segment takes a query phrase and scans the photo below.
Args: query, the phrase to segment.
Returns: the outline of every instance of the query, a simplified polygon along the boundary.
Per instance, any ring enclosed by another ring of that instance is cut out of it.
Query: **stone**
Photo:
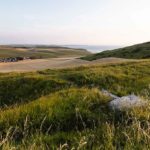
[[[117,98],[109,102],[109,105],[111,109],[116,110],[122,110],[131,108],[144,106],[146,103],[146,102],[139,97],[134,95],[127,95],[129,96],[125,96],[123,97]]]

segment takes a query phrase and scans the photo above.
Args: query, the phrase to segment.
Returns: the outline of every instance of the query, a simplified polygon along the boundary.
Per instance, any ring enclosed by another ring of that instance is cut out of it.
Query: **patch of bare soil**
[[[48,69],[54,69],[65,68],[76,67],[84,65],[95,65],[109,63],[115,63],[128,61],[130,61],[126,59],[114,58],[105,58],[94,61],[87,61],[79,59],[77,59],[74,57],[71,57],[67,58],[58,58],[44,59],[28,60],[16,62],[4,63],[0,63],[0,71],[1,73],[12,72],[23,72],[34,71]]]

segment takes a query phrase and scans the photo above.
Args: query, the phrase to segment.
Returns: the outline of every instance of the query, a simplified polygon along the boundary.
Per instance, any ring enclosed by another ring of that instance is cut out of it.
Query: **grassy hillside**
[[[137,62],[129,62],[117,64],[111,64],[89,67],[81,67],[69,69],[39,71],[31,73],[18,73],[0,74],[0,148],[5,150],[10,149],[32,149],[30,150],[36,149],[40,150],[47,149],[94,149],[112,149],[150,149],[150,130],[149,105],[139,108],[133,109],[126,111],[120,111],[116,112],[109,109],[108,104],[111,98],[102,94],[101,90],[105,89],[119,96],[121,96],[134,93],[142,97],[146,100],[150,100],[150,59]]]
[[[61,57],[78,56],[84,56],[88,54],[89,54],[89,52],[83,49],[75,49],[64,47],[45,46],[14,46],[0,46],[0,58],[13,57],[18,57],[18,56],[22,57],[26,57],[41,58],[50,58]]]
[[[132,59],[141,59],[150,58],[150,42],[146,42],[148,43],[144,43],[140,44],[127,47],[114,50],[110,50],[95,54],[86,56],[87,57],[83,57],[82,59],[87,60],[94,60],[102,58],[111,57],[125,58]]]

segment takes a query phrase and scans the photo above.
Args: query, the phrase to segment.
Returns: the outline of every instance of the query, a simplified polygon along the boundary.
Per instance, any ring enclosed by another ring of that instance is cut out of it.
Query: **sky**
[[[129,45],[139,43],[146,42],[150,40],[150,0],[0,0],[0,44],[60,44],[58,45],[67,44],[73,44],[96,45]]]

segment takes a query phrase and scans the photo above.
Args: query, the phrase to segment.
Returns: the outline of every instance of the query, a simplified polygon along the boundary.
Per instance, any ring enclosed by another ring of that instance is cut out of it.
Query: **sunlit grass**
[[[87,67],[81,67],[69,69],[55,70],[49,70],[30,73],[18,73],[0,74],[0,99],[1,103],[0,118],[0,147],[5,150],[13,148],[24,150],[29,149],[33,150],[40,149],[88,149],[100,149],[104,150],[109,149],[113,150],[130,149],[150,149],[150,108],[149,104],[150,96],[150,60],[134,62]],[[101,89],[105,89],[119,96],[122,96],[134,93],[147,101],[147,106],[121,111],[114,111],[109,108],[108,104],[111,98],[106,96],[101,93]]]

